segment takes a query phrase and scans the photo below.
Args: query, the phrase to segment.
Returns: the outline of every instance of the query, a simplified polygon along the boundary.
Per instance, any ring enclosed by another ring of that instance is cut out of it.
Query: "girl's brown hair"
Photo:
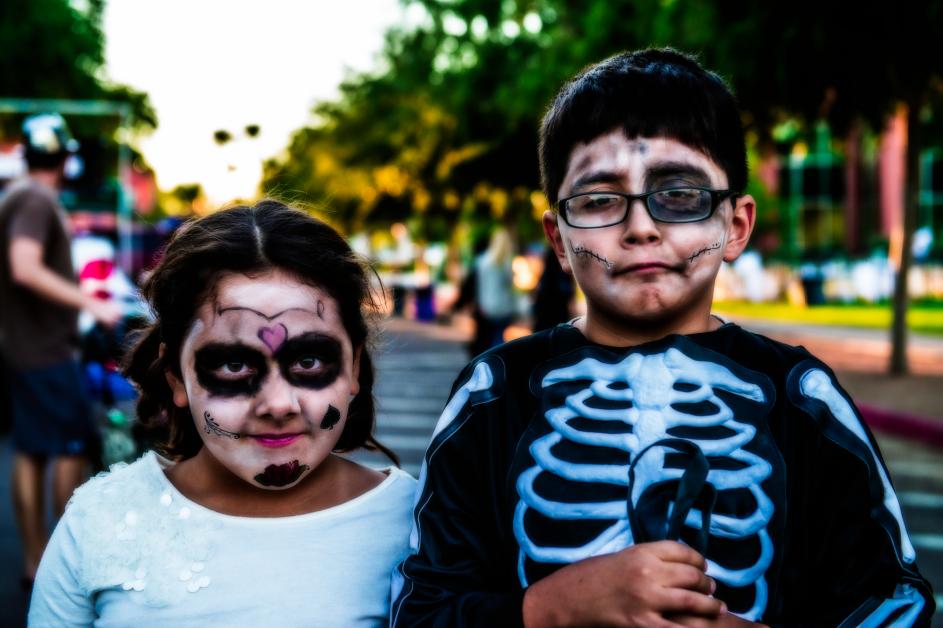
[[[203,445],[188,408],[176,407],[165,374],[168,369],[180,377],[180,348],[200,305],[211,295],[220,274],[233,272],[251,275],[275,268],[293,273],[299,280],[323,288],[337,301],[345,329],[354,348],[361,347],[359,380],[360,390],[350,404],[346,424],[334,451],[347,452],[361,447],[380,451],[399,465],[397,457],[374,438],[375,406],[373,396],[374,371],[369,351],[370,329],[365,311],[377,309],[366,263],[355,254],[344,239],[330,226],[279,201],[265,200],[253,206],[236,206],[184,224],[170,241],[159,264],[142,286],[142,292],[156,318],[141,332],[126,359],[123,373],[139,387],[138,418],[147,438],[163,454],[177,461],[194,456]]]

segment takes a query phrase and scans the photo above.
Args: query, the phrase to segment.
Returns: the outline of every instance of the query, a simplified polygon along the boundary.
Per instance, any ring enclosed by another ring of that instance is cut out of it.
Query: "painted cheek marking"
[[[204,411],[204,423],[205,421],[204,431],[208,434],[212,433],[217,435],[217,436],[229,438],[236,440],[240,439],[240,434],[226,430],[219,425],[210,415],[209,411]]]
[[[695,259],[704,254],[710,255],[712,252],[721,248],[721,242],[716,242],[697,251],[693,254],[687,258],[688,263],[692,263]]]
[[[341,417],[339,411],[330,404],[320,425],[320,428],[326,430],[333,430],[334,426],[338,423]]]
[[[268,348],[274,354],[285,341],[287,337],[287,329],[284,324],[279,323],[271,327],[264,327],[260,328],[257,334],[259,338]]]
[[[613,264],[604,257],[580,245],[575,245],[573,249],[574,254],[580,257],[594,259],[606,267],[607,270],[612,270]]]
[[[309,465],[301,465],[297,460],[293,460],[289,463],[268,465],[263,472],[254,476],[255,481],[264,486],[273,486],[277,487],[286,486],[293,483],[298,480],[303,473],[309,469]]]

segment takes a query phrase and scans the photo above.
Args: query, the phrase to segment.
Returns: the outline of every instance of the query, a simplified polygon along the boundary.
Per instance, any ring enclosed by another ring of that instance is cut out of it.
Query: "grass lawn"
[[[890,327],[892,317],[890,304],[834,304],[806,307],[793,306],[786,303],[756,303],[726,301],[715,303],[713,309],[720,315],[727,314],[733,317],[740,316],[793,322],[886,329]],[[943,336],[943,304],[912,304],[908,313],[908,328],[915,332]]]

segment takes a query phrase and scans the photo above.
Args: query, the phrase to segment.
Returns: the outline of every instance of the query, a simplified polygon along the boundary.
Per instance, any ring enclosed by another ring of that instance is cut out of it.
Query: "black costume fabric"
[[[520,624],[525,587],[567,564],[643,542],[664,539],[681,540],[705,555],[720,598],[739,616],[773,625],[845,626],[928,625],[935,606],[929,585],[918,570],[897,500],[876,443],[829,368],[806,352],[727,324],[715,331],[665,339],[625,349],[596,346],[567,323],[479,355],[459,376],[433,435],[420,476],[410,554],[394,576],[391,621],[394,626],[507,626]]]

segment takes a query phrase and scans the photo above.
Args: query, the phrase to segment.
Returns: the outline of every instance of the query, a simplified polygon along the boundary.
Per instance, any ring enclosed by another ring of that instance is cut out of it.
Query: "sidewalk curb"
[[[943,420],[936,419],[877,407],[859,403],[858,408],[863,418],[871,428],[934,446],[943,448]]]

